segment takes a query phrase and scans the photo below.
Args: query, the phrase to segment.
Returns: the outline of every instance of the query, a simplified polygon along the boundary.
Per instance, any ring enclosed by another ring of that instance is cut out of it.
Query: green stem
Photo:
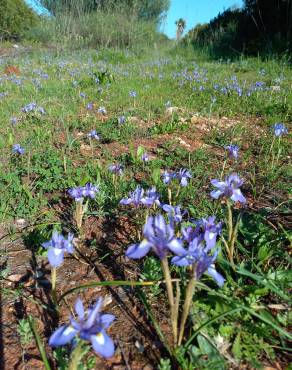
[[[227,160],[226,158],[223,164],[222,170],[220,176],[220,180],[222,180],[226,165],[227,161]]]
[[[178,345],[181,345],[183,338],[185,329],[185,325],[190,311],[191,305],[193,298],[196,281],[192,276],[188,284],[186,291],[185,300],[184,302],[182,316],[181,321],[179,334]]]
[[[167,257],[164,257],[161,261],[162,268],[165,280],[170,309],[170,315],[172,328],[174,344],[175,346],[177,342],[177,320],[175,320],[175,309],[174,298],[172,282],[168,263]]]
[[[57,306],[57,300],[56,287],[57,273],[57,269],[54,267],[53,266],[51,273],[51,277],[52,293],[52,300],[55,306],[56,304]]]
[[[173,204],[172,203],[172,195],[171,188],[168,188],[168,195],[169,205]]]
[[[228,243],[230,243],[232,238],[233,230],[233,222],[232,209],[230,201],[227,201],[228,218]]]
[[[69,365],[68,370],[78,370],[78,366],[80,365],[82,358],[84,354],[82,347],[82,342],[79,342],[75,349],[73,351],[71,355],[71,359]]]

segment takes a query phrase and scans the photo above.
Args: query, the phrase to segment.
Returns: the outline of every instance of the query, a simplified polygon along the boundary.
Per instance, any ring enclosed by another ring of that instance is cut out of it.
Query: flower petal
[[[102,324],[102,327],[105,329],[109,328],[109,327],[114,320],[115,320],[115,316],[110,314],[102,314],[100,319]]]
[[[102,331],[96,335],[91,336],[91,338],[90,338],[94,351],[99,355],[103,357],[108,358],[113,356],[115,351],[114,344],[113,340],[107,335],[105,331]]]
[[[212,198],[217,199],[223,194],[223,191],[222,191],[218,189],[219,190],[213,190],[210,194],[210,195]]]
[[[152,245],[153,244],[149,243],[145,238],[141,243],[132,245],[127,249],[126,253],[125,253],[127,257],[134,259],[138,259],[144,257],[149,251]]]
[[[215,270],[214,264],[213,266],[212,264],[207,270],[207,274],[209,275],[215,280],[219,287],[222,287],[224,284],[225,280],[223,276]]]
[[[231,195],[231,200],[235,201],[235,202],[237,201],[243,203],[247,202],[246,201],[246,199],[241,192],[241,190],[239,189],[235,189],[233,192],[232,197]]]
[[[80,320],[80,321],[84,320],[85,312],[84,313],[84,308],[82,300],[79,298],[78,298],[75,304],[75,311],[77,314]]]
[[[167,245],[167,247],[174,253],[180,255],[184,255],[186,252],[182,245],[182,241],[176,238],[173,238]]]
[[[48,250],[48,260],[52,267],[58,267],[63,263],[64,257],[64,251],[63,249],[50,247]]]
[[[77,332],[71,325],[63,325],[54,332],[51,336],[49,340],[49,345],[53,347],[61,346],[66,344],[72,341],[72,339],[76,336]]]

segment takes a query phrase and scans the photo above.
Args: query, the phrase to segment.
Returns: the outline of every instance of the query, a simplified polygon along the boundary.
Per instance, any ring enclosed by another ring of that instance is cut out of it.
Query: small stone
[[[200,117],[196,116],[192,116],[191,119],[191,123],[193,124],[197,124],[201,123],[201,121]]]
[[[173,114],[178,112],[179,110],[179,108],[177,107],[169,107],[165,110],[165,114],[168,116],[172,116]]]

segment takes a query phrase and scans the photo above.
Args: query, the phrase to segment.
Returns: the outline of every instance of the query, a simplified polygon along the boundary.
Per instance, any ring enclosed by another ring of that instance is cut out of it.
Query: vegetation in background
[[[0,40],[13,39],[18,39],[29,29],[37,22],[37,18],[30,8],[25,4],[23,0],[0,0]]]
[[[211,55],[215,57],[223,57],[238,56],[242,53],[250,55],[264,54],[291,53],[292,49],[292,0],[245,0],[243,9],[233,8],[228,9],[213,19],[207,24],[199,24],[187,34],[184,40],[185,43],[191,44],[196,48],[206,48]]]

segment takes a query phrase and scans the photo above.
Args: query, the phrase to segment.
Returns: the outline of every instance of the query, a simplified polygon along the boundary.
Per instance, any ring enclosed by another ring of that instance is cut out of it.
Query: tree
[[[0,39],[17,39],[37,21],[37,17],[29,7],[21,0],[0,0]]]
[[[186,26],[186,22],[183,18],[179,18],[175,23],[177,28],[176,31],[176,39],[179,41],[181,38]]]
[[[158,24],[162,20],[170,6],[170,0],[98,0],[42,0],[43,4],[51,11],[54,13],[64,10],[78,11],[89,12],[99,9],[106,11],[117,10],[122,10],[128,13],[133,13],[137,15],[139,19],[149,21],[153,21]]]

